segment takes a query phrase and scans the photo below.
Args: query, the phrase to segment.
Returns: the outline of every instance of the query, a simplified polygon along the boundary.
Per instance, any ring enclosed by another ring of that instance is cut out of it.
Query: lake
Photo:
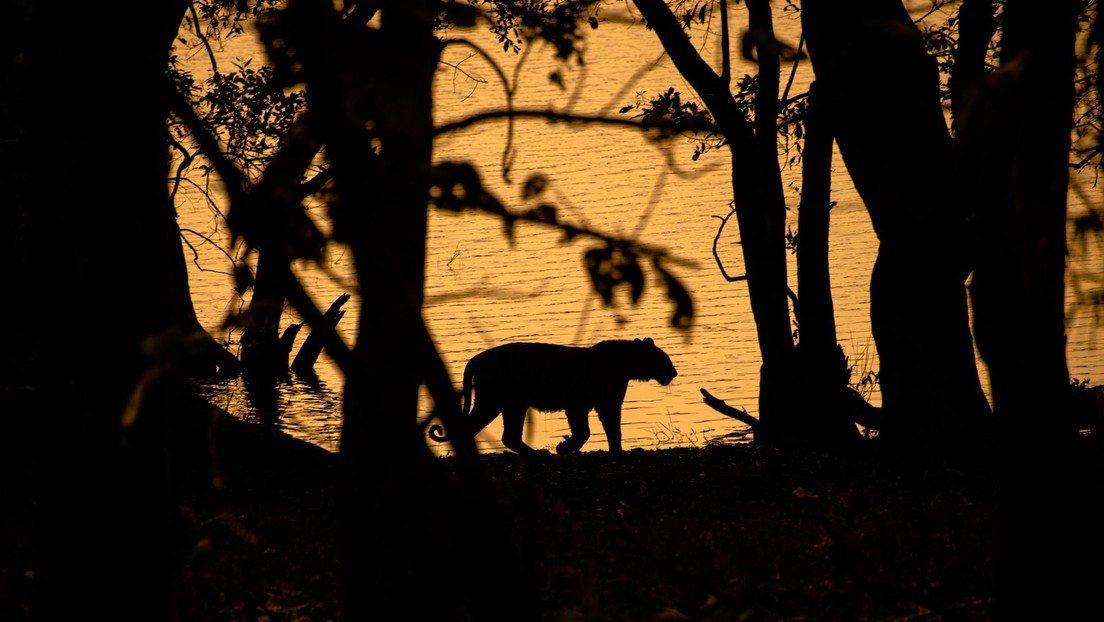
[[[745,284],[726,282],[717,265],[718,258],[730,275],[743,273],[734,218],[715,244],[720,219],[730,213],[731,185],[727,152],[717,150],[692,161],[693,145],[685,139],[658,146],[628,128],[556,124],[530,119],[515,123],[509,180],[503,179],[502,162],[507,137],[505,121],[485,123],[443,136],[435,144],[437,161],[462,160],[476,165],[486,186],[514,211],[533,206],[521,198],[521,186],[530,175],[542,174],[550,183],[541,199],[556,204],[563,220],[665,248],[681,261],[670,268],[694,296],[695,319],[689,331],[670,327],[671,306],[655,276],[648,272],[644,297],[634,307],[624,291],[609,308],[591,291],[582,253],[598,243],[581,239],[565,244],[561,233],[536,224],[518,224],[512,244],[504,237],[501,221],[490,215],[431,211],[426,264],[426,319],[458,388],[465,361],[483,349],[510,341],[540,341],[585,346],[604,339],[653,338],[671,357],[680,374],[672,384],[632,383],[622,411],[625,449],[703,444],[716,439],[741,439],[747,427],[703,405],[700,387],[733,405],[757,414],[759,352]],[[653,95],[672,86],[691,98],[692,92],[666,59],[653,33],[624,20],[618,4],[588,36],[584,65],[555,63],[550,49],[536,44],[525,57],[504,52],[493,38],[481,32],[451,32],[436,84],[437,117],[443,123],[504,106],[504,90],[488,61],[457,40],[471,38],[512,77],[519,60],[514,106],[611,117],[642,94]],[[834,165],[830,257],[838,337],[854,367],[854,380],[879,367],[869,324],[868,285],[877,245],[870,222],[838,156]],[[1104,257],[1098,242],[1085,248],[1071,247],[1071,265],[1068,360],[1072,377],[1104,380],[1100,309],[1072,302],[1101,295]],[[280,388],[282,415],[275,426],[331,450],[338,450],[342,377],[326,356],[319,360],[317,385],[292,378]],[[191,235],[198,258],[191,271],[194,303],[202,324],[220,338],[235,344],[238,336],[219,329],[226,314],[246,304],[233,292],[228,260],[213,245]],[[351,256],[342,247],[331,247],[322,269],[302,265],[298,272],[321,308],[346,291],[354,295],[338,330],[351,345],[360,301],[353,284]],[[200,193],[192,189],[179,199],[180,225],[225,241],[225,227]],[[530,413],[525,441],[536,448],[551,448],[568,432],[563,413]],[[239,381],[210,388],[213,401],[241,418],[255,418]],[[776,29],[781,40],[796,44],[800,31],[796,15],[776,9]],[[795,224],[801,171],[784,169],[790,218]],[[500,451],[501,422],[495,421],[478,438],[481,451]],[[255,39],[246,39],[221,52],[226,59],[258,57]],[[693,40],[708,50],[718,50],[716,30],[696,29]],[[606,449],[605,437],[592,415],[593,436],[583,450]],[[802,92],[810,77],[808,62],[800,63],[791,93]],[[1079,182],[1086,195],[1098,202],[1100,191],[1087,179]],[[1076,194],[1071,193],[1071,218],[1085,208]],[[748,63],[737,63],[734,75],[755,72]],[[733,24],[747,24],[738,4]],[[318,205],[311,214],[324,221],[324,208]],[[285,324],[299,321],[290,308]],[[555,70],[564,88],[548,78]],[[881,403],[876,386],[870,401]],[[783,67],[785,86],[791,67]],[[797,282],[791,265],[791,287]]]

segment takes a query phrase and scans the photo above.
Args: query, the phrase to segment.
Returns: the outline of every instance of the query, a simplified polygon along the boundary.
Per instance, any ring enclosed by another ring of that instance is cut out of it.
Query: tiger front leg
[[[622,452],[621,418],[621,409],[620,404],[598,410],[598,416],[606,436],[610,453],[618,453]]]
[[[567,436],[556,447],[557,454],[565,454],[577,451],[584,445],[589,438],[591,434],[588,421],[589,409],[570,409],[566,412],[571,434]]]

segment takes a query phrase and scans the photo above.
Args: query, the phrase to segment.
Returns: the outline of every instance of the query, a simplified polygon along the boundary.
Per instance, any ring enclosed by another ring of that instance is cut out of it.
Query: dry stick
[[[748,425],[754,430],[759,425],[759,420],[742,410],[729,405],[725,402],[709,393],[705,388],[700,388],[704,403],[720,413],[738,420]]]

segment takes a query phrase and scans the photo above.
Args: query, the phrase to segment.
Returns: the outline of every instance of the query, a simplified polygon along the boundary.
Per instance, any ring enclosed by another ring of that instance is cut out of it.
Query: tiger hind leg
[[[527,410],[525,406],[519,407],[510,407],[503,410],[503,429],[502,442],[509,449],[523,456],[530,456],[541,453],[527,445],[523,440],[522,436]]]

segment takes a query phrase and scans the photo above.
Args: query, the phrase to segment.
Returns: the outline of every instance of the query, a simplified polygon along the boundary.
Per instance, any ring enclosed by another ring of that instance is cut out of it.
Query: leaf
[[[594,288],[607,306],[613,302],[612,255],[612,248],[608,246],[603,248],[592,248],[584,253],[584,260]]]
[[[632,256],[629,262],[624,265],[621,270],[622,280],[630,285],[631,300],[634,304],[638,303],[644,291],[645,281],[643,272],[636,261],[635,256]]]
[[[547,177],[541,174],[536,174],[531,176],[524,182],[521,194],[521,199],[526,200],[539,196],[548,187],[548,181]]]
[[[682,329],[691,327],[694,314],[694,305],[688,290],[680,283],[676,277],[663,268],[658,257],[654,260],[654,267],[663,279],[667,289],[667,297],[675,303],[675,308],[671,317],[671,326]]]
[[[539,222],[553,224],[557,223],[557,209],[554,205],[548,204],[541,204],[527,212],[527,217],[535,222]]]
[[[446,19],[451,22],[456,26],[464,28],[471,28],[475,27],[479,18],[483,16],[482,11],[469,5],[462,4],[455,2],[448,2],[445,6]]]
[[[597,29],[599,25],[599,23],[596,17],[592,16],[588,19],[588,24],[590,25],[591,29]]]
[[[235,265],[234,270],[235,291],[240,295],[244,295],[248,290],[252,288],[255,281],[253,273],[249,265],[244,262],[240,262]]]

